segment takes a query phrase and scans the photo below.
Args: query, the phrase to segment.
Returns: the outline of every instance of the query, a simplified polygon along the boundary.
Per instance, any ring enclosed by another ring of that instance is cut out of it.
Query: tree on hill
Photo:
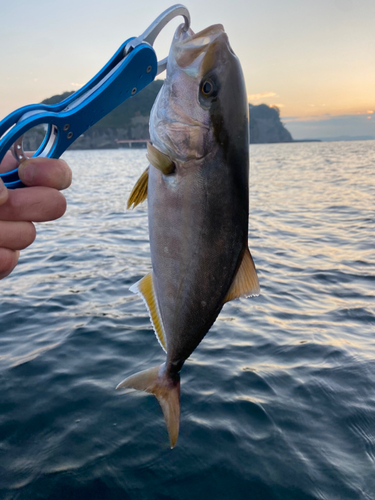
[[[93,128],[103,128],[128,129],[132,124],[132,118],[139,116],[149,117],[152,106],[159,91],[163,84],[163,80],[155,80],[140,92],[134,96],[126,100],[92,127]],[[41,102],[45,104],[55,104],[69,97],[74,92],[65,92],[62,94],[53,96]]]
[[[163,84],[163,80],[155,80],[138,94],[128,99],[88,130],[72,144],[71,149],[82,149],[115,148],[124,140],[148,139],[149,135],[148,126],[150,112],[156,97]],[[265,104],[255,105],[249,104],[250,118],[250,143],[267,143],[292,142],[293,138],[280,119],[280,113],[278,107],[271,107]],[[69,96],[74,92],[64,92],[63,94],[52,96],[42,102],[46,104],[54,104],[60,102]]]

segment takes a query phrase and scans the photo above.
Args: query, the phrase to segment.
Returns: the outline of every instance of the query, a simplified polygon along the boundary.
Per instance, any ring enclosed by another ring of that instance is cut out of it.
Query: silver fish
[[[156,335],[168,356],[164,364],[136,374],[122,381],[117,388],[134,388],[154,394],[160,402],[167,425],[171,448],[175,446],[179,431],[180,409],[180,371],[185,361],[197,347],[215,321],[225,302],[239,297],[259,294],[259,284],[253,261],[248,248],[249,164],[249,135],[247,95],[240,63],[230,47],[227,35],[221,25],[214,25],[196,34],[191,31],[185,32],[180,25],[175,34],[168,59],[166,80],[154,104],[150,118],[150,136],[152,144],[148,146],[149,167],[142,175],[130,196],[129,205],[136,205],[148,197],[149,230],[152,266],[152,272],[130,288],[141,295],[146,303]]]

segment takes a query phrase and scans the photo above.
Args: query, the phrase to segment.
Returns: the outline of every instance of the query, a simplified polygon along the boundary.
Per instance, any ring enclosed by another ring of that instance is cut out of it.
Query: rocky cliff
[[[280,117],[279,109],[275,107],[270,107],[264,104],[255,106],[250,104],[249,106],[250,118],[250,143],[269,143],[292,142],[294,141],[290,133],[281,122]]]
[[[108,149],[128,146],[129,144],[121,141],[137,140],[149,138],[148,126],[150,110],[163,82],[157,79],[147,87],[139,94],[126,101],[88,130],[71,145],[70,149]],[[256,106],[249,104],[250,116],[250,143],[267,143],[292,142],[293,138],[280,119],[279,110],[275,107],[270,107],[264,104]],[[41,142],[43,135],[41,127],[28,133],[24,140],[24,150],[35,150]],[[67,98],[71,93],[67,92],[42,101],[46,104],[54,104]],[[133,148],[138,144],[132,144]]]

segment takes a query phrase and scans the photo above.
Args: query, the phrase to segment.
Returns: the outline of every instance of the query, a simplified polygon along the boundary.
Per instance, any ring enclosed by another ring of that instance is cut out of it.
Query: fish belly
[[[180,369],[183,363],[198,345],[214,322],[223,305],[225,296],[231,284],[244,246],[247,242],[247,208],[241,216],[238,206],[238,197],[231,185],[230,178],[223,176],[220,180],[220,164],[204,165],[197,169],[191,168],[182,173],[165,176],[155,168],[150,167],[148,196],[149,228],[154,287],[167,340],[168,362]]]

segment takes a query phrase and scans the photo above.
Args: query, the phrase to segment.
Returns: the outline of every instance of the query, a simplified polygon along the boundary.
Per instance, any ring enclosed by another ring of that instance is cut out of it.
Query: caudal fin
[[[180,410],[180,378],[178,374],[173,378],[166,375],[164,365],[162,365],[138,373],[127,378],[118,385],[115,389],[132,388],[154,394],[158,400],[161,406],[167,426],[171,448],[174,447],[177,441],[179,432]]]

